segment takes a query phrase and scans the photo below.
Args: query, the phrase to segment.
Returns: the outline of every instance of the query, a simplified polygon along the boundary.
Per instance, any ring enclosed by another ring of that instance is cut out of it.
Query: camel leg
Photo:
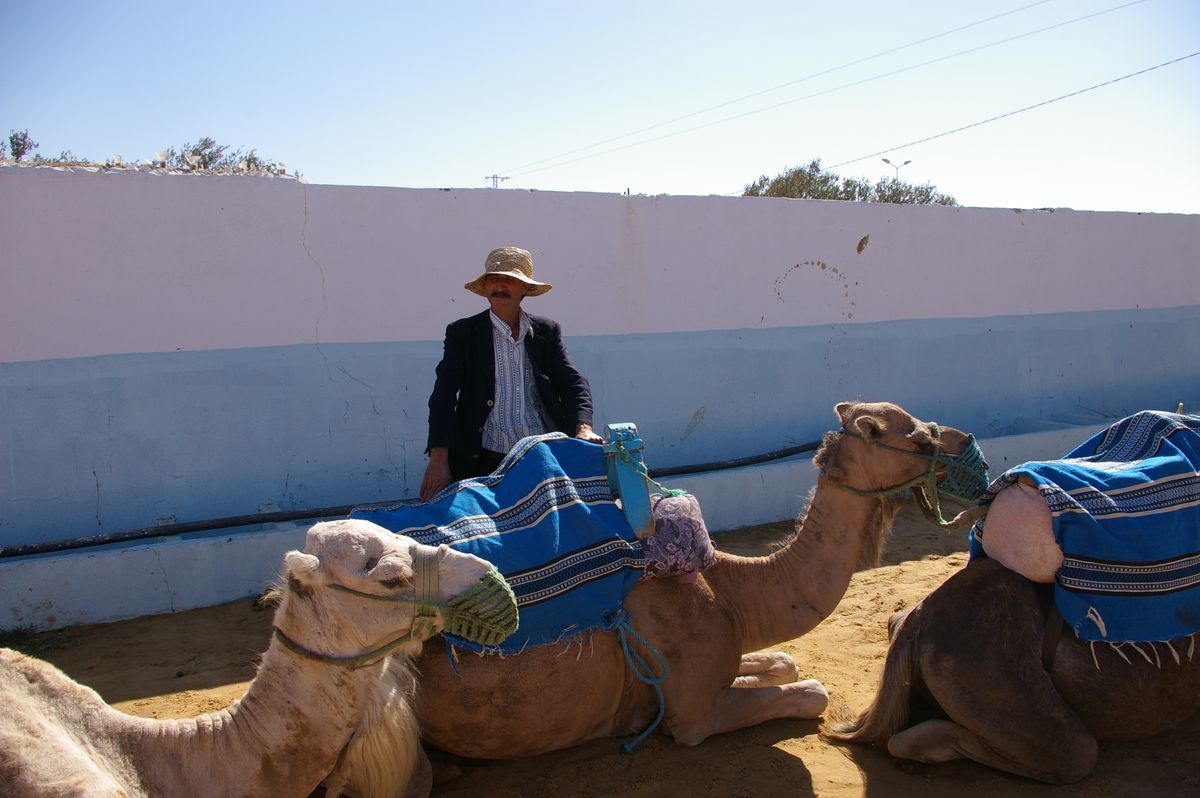
[[[888,748],[897,756],[935,763],[965,757],[1012,773],[1050,783],[1069,783],[1085,777],[1096,763],[1096,740],[1056,689],[1039,659],[1044,621],[1032,583],[986,559],[967,567],[926,599],[916,629],[919,673],[928,691],[950,720],[926,721],[892,737]],[[945,589],[953,583],[975,588],[964,592],[975,597],[973,602],[962,602],[963,591]]]
[[[799,675],[797,666],[791,655],[781,651],[759,652],[742,655],[737,678],[733,682],[733,686],[738,688],[757,687],[790,683],[797,681]]]
[[[744,728],[770,720],[784,718],[796,718],[805,719],[818,717],[828,705],[828,693],[818,681],[812,679],[786,684],[761,687],[736,688],[731,685],[721,691],[710,713],[705,717],[694,719],[674,717],[669,720],[670,729],[677,743],[690,746],[699,744],[712,735]]]
[[[965,758],[1005,771],[1046,782],[1063,784],[1075,782],[1085,777],[1095,765],[1096,742],[1089,733],[1070,741],[1063,740],[1056,746],[1061,752],[1055,755],[1050,749],[1018,751],[1016,757],[1004,749],[1012,746],[998,747],[954,722],[947,720],[928,720],[894,735],[888,741],[888,751],[892,756],[932,764],[938,764]],[[1036,724],[1038,719],[1029,719],[1030,724]],[[1038,765],[1030,765],[1030,761],[1037,761]]]

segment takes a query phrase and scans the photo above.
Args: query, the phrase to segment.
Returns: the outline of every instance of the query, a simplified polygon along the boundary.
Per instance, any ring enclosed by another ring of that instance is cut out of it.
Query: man
[[[589,383],[574,365],[563,342],[560,326],[552,319],[530,315],[520,308],[524,298],[546,294],[553,286],[534,280],[531,253],[515,247],[503,247],[488,254],[483,274],[463,287],[489,300],[489,310],[454,322],[447,327],[442,360],[437,367],[435,385],[429,401],[428,463],[419,494],[426,501],[452,480],[490,474],[512,446],[523,437],[557,430],[597,444],[603,441],[592,429],[592,405]]]

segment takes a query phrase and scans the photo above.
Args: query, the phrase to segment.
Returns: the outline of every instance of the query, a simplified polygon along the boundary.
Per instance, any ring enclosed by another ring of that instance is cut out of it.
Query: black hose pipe
[[[377,508],[419,503],[419,499],[405,499],[396,501],[283,511],[267,512],[213,519],[167,524],[64,540],[0,547],[0,559],[21,556],[79,549],[108,544],[220,529],[312,519],[345,517],[358,508]],[[786,458],[816,449],[820,442],[815,441],[754,456],[714,462],[648,470],[649,476],[654,479],[737,468]]]

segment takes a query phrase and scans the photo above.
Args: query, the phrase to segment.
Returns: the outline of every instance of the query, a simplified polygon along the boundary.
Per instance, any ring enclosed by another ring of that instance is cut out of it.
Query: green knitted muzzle
[[[476,585],[446,602],[443,612],[445,620],[444,632],[486,646],[497,645],[518,629],[519,620],[516,600],[511,587],[497,569],[493,565]]]

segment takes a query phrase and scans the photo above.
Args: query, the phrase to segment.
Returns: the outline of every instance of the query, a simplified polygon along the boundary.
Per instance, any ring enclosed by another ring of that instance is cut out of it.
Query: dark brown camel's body
[[[1089,645],[1064,629],[1048,672],[1041,659],[1047,617],[1033,582],[989,559],[980,559],[949,579],[902,619],[896,617],[882,682],[875,700],[856,722],[825,727],[822,734],[833,740],[884,744],[895,757],[935,763],[965,758],[1050,784],[1078,781],[1091,771],[1097,759],[1097,740],[1148,737],[1172,727],[1200,708],[1200,652],[1195,636],[1172,643],[1125,645],[1116,650],[1107,643]]]

